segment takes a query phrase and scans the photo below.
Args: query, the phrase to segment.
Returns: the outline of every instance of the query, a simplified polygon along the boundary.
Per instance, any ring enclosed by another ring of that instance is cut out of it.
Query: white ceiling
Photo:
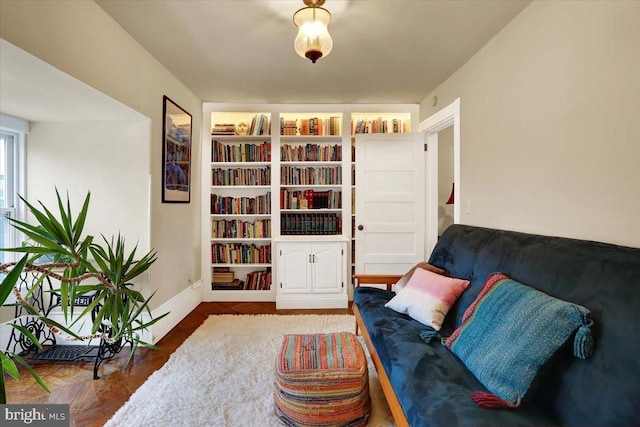
[[[329,30],[334,42],[333,52],[315,64],[298,56],[292,48],[297,29],[292,22],[292,14],[304,5],[302,0],[216,0],[200,1],[178,0],[96,0],[101,7],[198,97],[203,101],[220,102],[319,103],[418,103],[460,67],[529,4],[530,0],[328,0],[324,6],[334,15]]]

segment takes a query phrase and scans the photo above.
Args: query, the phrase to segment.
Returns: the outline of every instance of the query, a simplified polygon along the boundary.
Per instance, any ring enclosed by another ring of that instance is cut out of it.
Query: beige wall
[[[27,199],[38,206],[36,201],[40,201],[50,209],[57,213],[56,186],[64,201],[68,193],[74,215],[79,212],[87,192],[91,191],[91,200],[84,233],[95,236],[96,241],[102,242],[101,234],[108,238],[121,234],[126,237],[127,248],[131,249],[137,244],[141,255],[149,250],[148,165],[149,146],[137,143],[141,137],[148,137],[148,125],[141,123],[115,122],[36,122],[31,124],[28,142],[26,163],[27,167]]]
[[[15,45],[150,118],[151,137],[137,142],[145,147],[149,157],[150,170],[144,171],[144,175],[151,175],[150,238],[151,246],[158,250],[158,260],[150,272],[150,291],[157,291],[151,306],[156,307],[186,288],[189,282],[200,279],[200,179],[200,161],[202,102],[145,50],[98,6],[92,1],[22,1],[2,0],[0,19],[0,36]],[[167,95],[193,115],[193,151],[191,200],[190,204],[161,204],[162,114],[162,95]],[[148,185],[144,181],[123,189],[132,195],[140,185]]]
[[[461,199],[471,201],[471,213],[462,215],[462,223],[551,235],[566,236],[640,247],[640,94],[640,2],[604,1],[536,1],[529,6],[461,68],[422,101],[420,113],[423,120],[456,98],[461,97]],[[431,105],[434,95],[439,99],[437,108]]]

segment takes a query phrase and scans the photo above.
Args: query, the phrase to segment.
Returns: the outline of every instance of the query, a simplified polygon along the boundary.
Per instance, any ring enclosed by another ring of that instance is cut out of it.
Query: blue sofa
[[[428,263],[444,269],[451,276],[470,280],[471,283],[447,315],[440,335],[449,336],[460,323],[463,313],[476,297],[491,273],[502,272],[519,281],[558,298],[589,308],[594,324],[592,331],[595,342],[593,356],[585,361],[574,358],[570,346],[563,347],[544,368],[526,401],[518,409],[488,409],[477,406],[470,397],[473,392],[486,390],[456,356],[436,339],[427,344],[419,335],[426,326],[383,306],[395,294],[388,290],[362,286],[355,288],[353,309],[360,329],[374,361],[386,397],[398,426],[429,427],[482,426],[640,426],[640,249],[617,246],[595,242],[527,234],[468,226],[454,225],[443,232]]]

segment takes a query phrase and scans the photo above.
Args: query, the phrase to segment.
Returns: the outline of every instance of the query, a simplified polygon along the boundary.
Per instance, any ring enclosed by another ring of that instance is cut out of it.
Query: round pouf
[[[367,361],[362,347],[354,334],[347,332],[325,334],[285,335],[275,364],[275,413],[283,424],[290,426],[318,427],[331,426],[365,426],[370,412],[370,402]]]

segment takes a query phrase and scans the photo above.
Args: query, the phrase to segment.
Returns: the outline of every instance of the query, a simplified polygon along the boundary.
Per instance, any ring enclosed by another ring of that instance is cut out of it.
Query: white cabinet
[[[275,238],[277,255],[276,308],[281,309],[308,308],[347,308],[348,301],[347,288],[347,238],[340,236],[319,236],[314,238],[309,236]]]

